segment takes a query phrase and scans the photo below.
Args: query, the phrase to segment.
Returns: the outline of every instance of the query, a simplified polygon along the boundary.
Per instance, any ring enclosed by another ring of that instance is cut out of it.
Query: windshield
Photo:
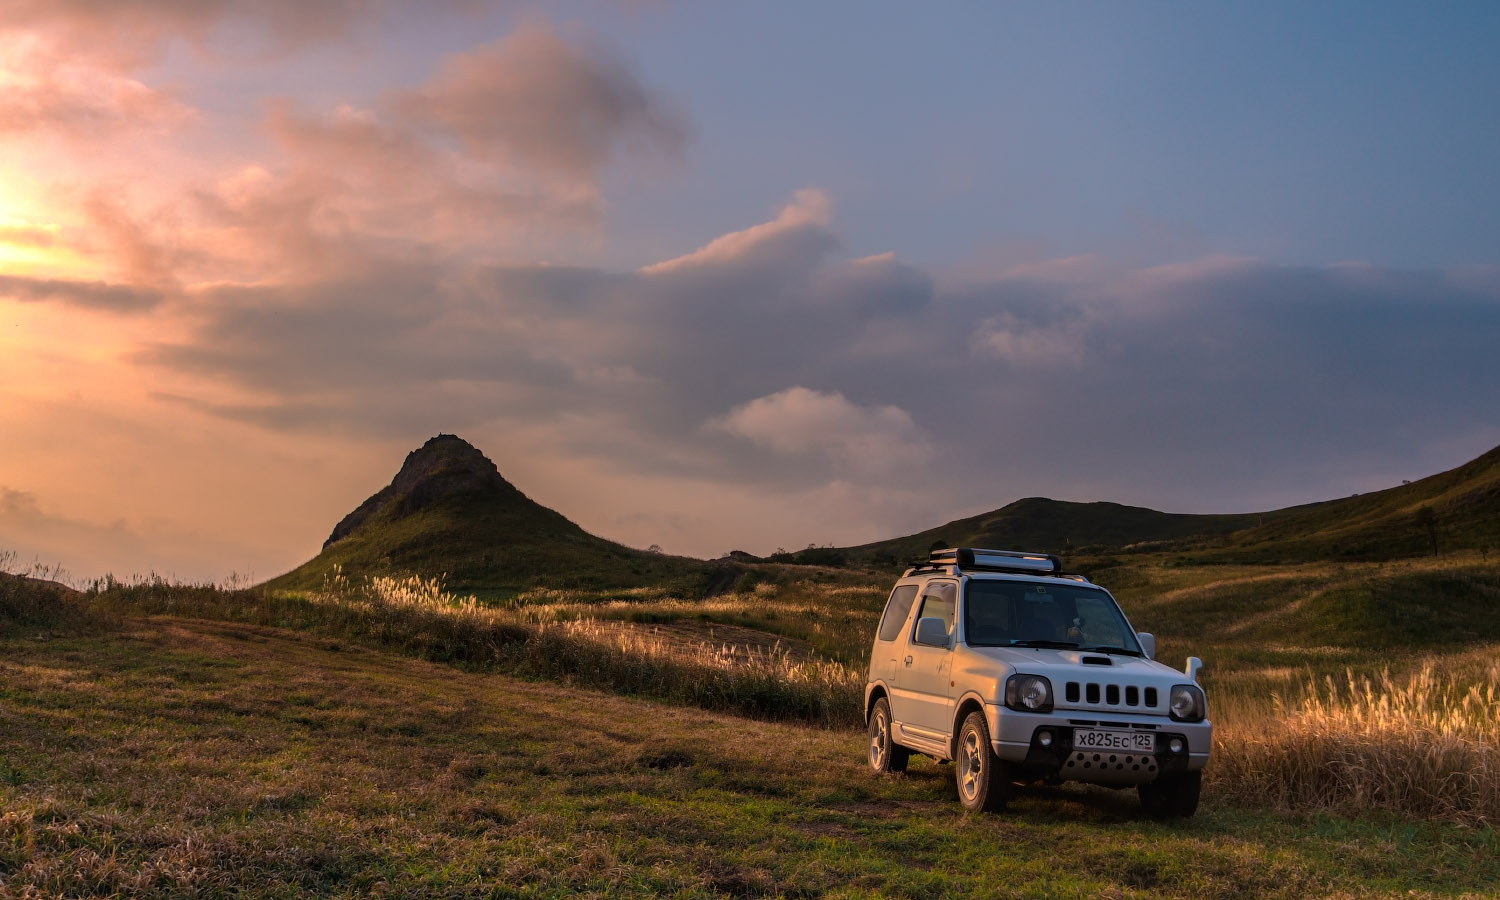
[[[1142,656],[1139,644],[1112,598],[1103,591],[1078,585],[971,579],[965,585],[964,619],[965,639],[970,646],[1032,646],[1077,648]]]

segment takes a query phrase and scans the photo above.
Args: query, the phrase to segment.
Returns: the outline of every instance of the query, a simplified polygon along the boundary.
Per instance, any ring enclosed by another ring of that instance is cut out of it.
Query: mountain
[[[1058,552],[1067,556],[1139,551],[1170,551],[1192,562],[1287,563],[1320,560],[1377,560],[1410,557],[1457,549],[1500,548],[1500,450],[1499,446],[1463,466],[1387,490],[1267,512],[1217,515],[1175,514],[1105,502],[1083,503],[1037,498],[1021,499],[1001,508],[911,535],[828,552],[838,553],[855,565],[893,566],[924,556],[934,546],[971,546]]]
[[[605,589],[682,584],[691,593],[714,569],[709,563],[630,548],[590,534],[560,514],[533,501],[502,477],[494,463],[468,442],[454,435],[440,434],[409,454],[393,480],[338,522],[317,557],[268,583],[271,588],[306,589],[318,587],[337,564],[349,576],[416,573],[427,577],[444,576],[451,590],[507,593],[538,586],[578,589]]]
[[[819,548],[815,558],[790,554],[786,561],[889,569],[926,554],[932,546],[975,546],[1060,552],[1067,558],[1097,558],[1121,553],[1160,552],[1194,563],[1290,563],[1319,560],[1377,560],[1419,556],[1459,549],[1500,549],[1500,447],[1460,467],[1387,490],[1267,512],[1218,515],[1176,514],[1106,502],[1081,503],[1034,497],[911,535],[848,548]],[[316,589],[337,564],[349,575],[408,574],[445,577],[451,590],[501,595],[539,586],[605,591],[653,584],[696,597],[722,589],[740,573],[733,562],[708,562],[637,550],[591,535],[562,515],[527,498],[479,450],[455,435],[439,435],[408,455],[395,479],[338,522],[317,557],[269,583],[272,588]]]

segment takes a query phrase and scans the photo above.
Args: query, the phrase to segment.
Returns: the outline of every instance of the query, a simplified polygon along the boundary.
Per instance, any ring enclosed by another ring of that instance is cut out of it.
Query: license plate
[[[1145,732],[1090,730],[1077,730],[1074,734],[1074,748],[1078,750],[1093,749],[1121,750],[1150,753],[1154,751],[1154,734]]]

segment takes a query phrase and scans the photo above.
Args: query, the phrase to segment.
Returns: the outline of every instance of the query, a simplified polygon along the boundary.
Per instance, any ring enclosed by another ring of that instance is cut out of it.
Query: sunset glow
[[[390,478],[407,452],[440,431],[462,434],[528,495],[609,539],[696,556],[884,539],[1038,494],[1193,512],[1257,511],[1388,486],[1460,463],[1500,442],[1500,184],[1492,172],[1500,136],[1499,19],[1486,7],[1442,18],[1409,11],[1104,7],[1083,15],[1006,4],[934,15],[861,5],[495,4],[13,1],[0,16],[0,546],[78,578],[159,571],[185,578],[272,577],[312,556],[337,520]]]

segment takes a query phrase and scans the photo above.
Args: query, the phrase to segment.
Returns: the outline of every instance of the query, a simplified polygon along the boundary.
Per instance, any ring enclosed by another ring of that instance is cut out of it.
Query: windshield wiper
[[[1094,646],[1079,648],[1084,651],[1089,652],[1097,652],[1111,654],[1124,655],[1134,657],[1140,657],[1144,655],[1139,651],[1121,647],[1109,646]]]
[[[1034,640],[1012,640],[1008,646],[1020,647],[1064,649],[1073,649],[1079,646],[1077,642],[1045,639],[1036,639]]]

